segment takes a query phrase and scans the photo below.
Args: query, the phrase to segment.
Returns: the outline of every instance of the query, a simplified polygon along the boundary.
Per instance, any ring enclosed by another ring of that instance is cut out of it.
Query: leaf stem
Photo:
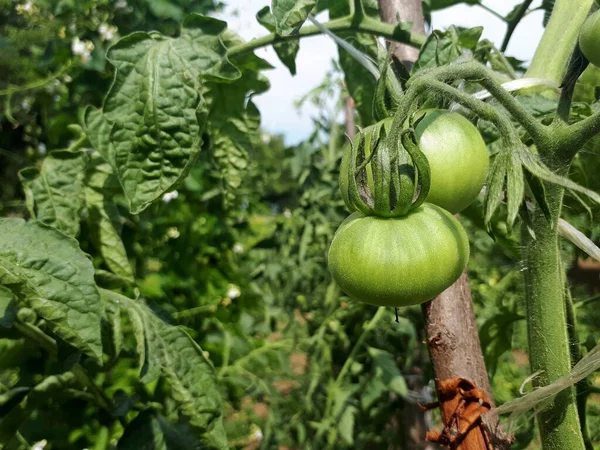
[[[361,16],[357,14],[335,19],[322,24],[322,27],[333,32],[341,32],[348,31],[365,33],[383,37],[389,40],[400,42],[416,47],[420,47],[425,42],[426,36],[419,33],[415,33],[402,29],[401,27],[381,22],[368,16]],[[283,36],[272,33],[262,37],[254,39],[246,43],[230,48],[226,54],[229,58],[258,49],[263,47],[290,40],[295,40],[305,37],[317,35],[321,33],[321,29],[313,25],[309,25],[301,28],[297,34]]]
[[[45,78],[31,82],[23,86],[14,86],[1,90],[0,91],[0,96],[7,95],[11,95],[20,92],[34,89],[42,87],[61,76],[73,67],[76,63],[71,62],[65,66],[54,73]]]
[[[50,354],[51,358],[56,359],[58,354],[58,349],[56,341],[37,327],[28,323],[20,321],[15,321],[15,328],[32,341],[36,342],[39,346]],[[84,367],[77,363],[72,367],[71,371],[82,385],[88,388],[98,405],[110,413],[112,413],[111,400],[105,394],[94,382]]]
[[[506,18],[496,11],[494,10],[482,3],[477,3],[477,5],[494,16],[499,19],[503,22],[506,22]]]
[[[520,7],[511,20],[506,23],[508,23],[507,30],[502,43],[501,48],[501,52],[505,52],[507,48],[511,38],[516,28],[525,15],[529,7],[533,0],[525,0],[520,6]]]

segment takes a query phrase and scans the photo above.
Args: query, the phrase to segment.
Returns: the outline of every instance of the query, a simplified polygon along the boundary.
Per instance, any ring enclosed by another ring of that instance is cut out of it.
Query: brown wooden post
[[[466,271],[457,282],[433,300],[424,304],[422,308],[424,315],[428,349],[435,373],[439,404],[445,426],[441,433],[431,432],[427,434],[429,438],[452,449],[461,450],[487,450],[508,448],[509,440],[501,431],[498,424],[498,416],[493,412],[494,404],[477,330],[468,278]],[[405,22],[413,22],[412,31],[425,33],[421,0],[378,0],[381,19],[389,23],[397,23],[398,18]],[[418,57],[418,49],[400,43],[390,42],[393,56],[409,70]]]

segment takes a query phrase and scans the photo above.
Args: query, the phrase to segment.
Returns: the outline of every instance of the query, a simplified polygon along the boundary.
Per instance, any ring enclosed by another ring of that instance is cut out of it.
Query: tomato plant
[[[488,173],[489,159],[487,147],[476,127],[460,114],[442,110],[426,111],[425,116],[415,129],[420,148],[428,160],[431,172],[431,184],[426,201],[437,205],[453,213],[458,213],[471,204],[479,194],[485,182]]]
[[[432,204],[425,203],[404,216],[389,218],[366,216],[356,211],[344,221],[334,235],[328,255],[328,265],[334,279],[351,298],[375,305],[400,307],[422,303],[436,296],[456,281],[466,266],[469,254],[469,246],[466,234],[459,222],[448,212]]]

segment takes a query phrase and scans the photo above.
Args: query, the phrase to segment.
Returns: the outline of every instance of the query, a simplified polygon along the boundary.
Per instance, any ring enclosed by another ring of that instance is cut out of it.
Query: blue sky
[[[293,102],[320,84],[331,66],[332,60],[337,59],[337,48],[330,38],[323,35],[302,39],[297,59],[297,74],[294,78],[280,62],[271,48],[258,49],[256,54],[269,61],[276,68],[266,73],[271,83],[271,90],[253,99],[261,111],[263,128],[268,132],[284,134],[286,144],[294,144],[306,138],[312,130],[311,116],[317,113],[309,104],[298,110]],[[484,26],[483,36],[500,45],[506,29],[505,23],[478,6],[459,5],[434,13],[432,20],[433,28],[443,29],[453,24],[466,27]],[[220,17],[228,22],[230,28],[247,40],[264,35],[266,30],[256,22],[255,15],[261,8],[269,4],[269,0],[231,0]],[[543,12],[535,11],[524,18],[516,30],[506,53],[526,61],[530,60],[543,31],[542,24]],[[482,3],[505,16],[520,0],[489,0]],[[537,0],[532,3],[532,8],[540,5],[542,0]],[[327,16],[319,16],[318,20],[325,21]]]

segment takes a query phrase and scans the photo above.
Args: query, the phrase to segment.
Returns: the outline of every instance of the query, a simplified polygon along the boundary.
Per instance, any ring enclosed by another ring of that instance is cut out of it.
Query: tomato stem
[[[387,39],[403,43],[418,48],[422,46],[426,39],[425,35],[409,31],[393,25],[385,23],[367,16],[363,16],[359,13],[355,13],[342,18],[335,19],[322,24],[322,27],[333,32],[343,32],[347,31],[359,33],[365,33],[383,37]],[[256,49],[282,42],[321,34],[321,29],[313,25],[308,25],[301,28],[297,34],[284,36],[273,33],[267,35],[233,47],[228,50],[227,56],[231,57],[252,51]]]
[[[580,29],[595,0],[556,0],[553,9],[552,14],[526,74],[525,77],[544,78],[556,82],[561,82],[569,59],[575,47]]]

